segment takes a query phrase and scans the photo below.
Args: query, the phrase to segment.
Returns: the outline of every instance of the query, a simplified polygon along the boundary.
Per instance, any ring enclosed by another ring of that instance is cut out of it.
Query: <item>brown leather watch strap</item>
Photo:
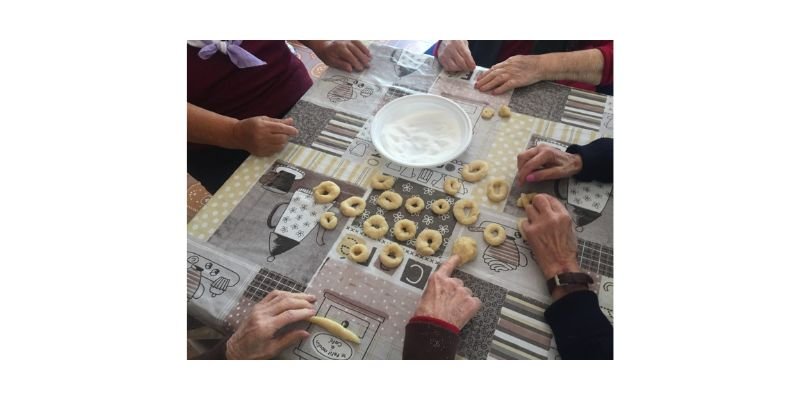
[[[580,272],[566,272],[555,276],[547,281],[548,290],[551,294],[556,287],[572,285],[585,285],[588,289],[588,285],[594,282],[590,275]]]

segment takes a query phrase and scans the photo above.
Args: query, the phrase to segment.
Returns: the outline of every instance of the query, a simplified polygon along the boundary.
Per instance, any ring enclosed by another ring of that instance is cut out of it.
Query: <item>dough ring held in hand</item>
[[[316,203],[329,203],[336,199],[340,193],[340,188],[334,183],[330,181],[324,181],[317,185],[314,189],[314,196]]]
[[[451,196],[455,196],[461,188],[461,183],[455,178],[450,177],[446,177],[443,187],[445,192]]]
[[[364,222],[363,226],[363,230],[366,235],[372,239],[377,240],[383,237],[388,231],[389,227],[384,217],[376,214],[370,217]]]
[[[404,241],[409,240],[415,237],[416,233],[416,226],[413,221],[406,219],[401,219],[395,223],[393,231],[394,235],[397,240]]]
[[[418,253],[425,256],[433,255],[440,247],[443,241],[441,233],[435,230],[429,229],[424,229],[416,239],[415,246]]]
[[[517,206],[521,208],[525,208],[526,205],[533,205],[533,197],[538,193],[522,193],[518,199],[516,203]]]
[[[385,191],[378,197],[377,204],[381,207],[386,210],[394,210],[398,208],[403,204],[403,200],[401,195],[395,192],[391,191]]]
[[[500,225],[496,223],[491,223],[484,228],[483,235],[484,239],[489,245],[494,246],[499,246],[505,241],[506,237],[505,229]]]
[[[407,199],[405,203],[405,207],[408,212],[412,214],[416,214],[423,210],[425,206],[424,202],[419,196],[414,196]]]
[[[391,243],[385,246],[384,246],[379,257],[381,262],[384,267],[392,269],[398,267],[403,260],[404,256],[402,248],[396,243]]]
[[[379,174],[372,176],[371,183],[371,188],[379,190],[385,190],[389,189],[394,185],[395,177]]]
[[[470,225],[474,224],[477,220],[480,213],[478,206],[476,202],[470,199],[462,199],[455,202],[453,214],[458,222],[464,225]]]
[[[477,244],[475,240],[469,237],[463,236],[458,238],[454,245],[452,252],[460,256],[460,261],[459,266],[461,266],[468,262],[469,262],[476,258],[477,254]]]
[[[507,198],[509,191],[509,185],[504,179],[500,178],[493,178],[487,186],[487,196],[491,201],[496,202],[501,202]]]
[[[450,203],[445,199],[439,199],[437,200],[431,204],[431,208],[432,212],[438,215],[442,215],[446,213],[450,210]]]
[[[331,230],[335,228],[338,222],[337,218],[333,212],[326,212],[321,215],[320,221],[320,225],[327,230]]]
[[[464,166],[461,171],[461,174],[464,179],[469,182],[476,182],[482,179],[487,176],[489,168],[488,162],[481,160],[476,160]]]
[[[350,248],[348,255],[349,259],[356,262],[361,263],[365,262],[369,256],[368,249],[365,244],[356,244]]]
[[[349,217],[355,217],[361,215],[364,211],[366,207],[366,201],[359,197],[353,196],[343,201],[340,205],[340,210],[343,215]]]

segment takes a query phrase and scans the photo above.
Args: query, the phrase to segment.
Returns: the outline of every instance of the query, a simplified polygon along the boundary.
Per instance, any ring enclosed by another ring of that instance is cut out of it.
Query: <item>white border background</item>
[[[89,398],[365,398],[501,397],[556,398],[712,397],[762,398],[783,392],[796,378],[796,368],[781,365],[797,358],[797,260],[789,254],[796,245],[797,100],[796,13],[773,1],[712,5],[697,1],[645,2],[455,2],[449,6],[430,1],[373,2],[350,6],[332,1],[313,8],[306,2],[191,2],[141,2],[120,6],[113,2],[7,2],[0,11],[2,131],[1,148],[4,274],[2,289],[3,386],[8,398],[74,397]],[[185,40],[190,38],[331,39],[417,39],[441,37],[453,38],[615,39],[615,362],[363,362],[332,365],[319,362],[186,362],[185,326],[184,270],[171,267],[185,256]],[[307,10],[300,17],[291,8]]]

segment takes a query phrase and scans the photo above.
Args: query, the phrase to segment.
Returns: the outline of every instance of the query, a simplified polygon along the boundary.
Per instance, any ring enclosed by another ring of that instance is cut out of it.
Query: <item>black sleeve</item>
[[[202,354],[198,356],[193,358],[193,360],[226,360],[226,346],[230,336],[228,336],[222,339],[211,348]]]
[[[553,332],[558,350],[563,359],[613,359],[613,329],[610,323],[599,307],[597,295],[590,291],[584,290],[569,293],[551,305],[545,312],[545,317]]]
[[[587,181],[613,182],[613,138],[600,138],[586,145],[571,145],[565,150],[568,153],[581,155],[583,166],[581,172],[575,175],[576,180]]]
[[[439,326],[433,324],[421,322],[409,322],[406,327],[406,332],[404,340],[403,359],[432,360],[454,360],[459,342],[459,338],[458,334]]]

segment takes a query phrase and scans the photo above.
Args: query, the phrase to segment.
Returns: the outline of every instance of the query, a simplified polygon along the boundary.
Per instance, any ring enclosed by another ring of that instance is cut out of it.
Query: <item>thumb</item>
[[[298,343],[311,335],[306,330],[293,330],[279,337],[274,339],[274,346],[278,348],[277,353],[293,345]]]

